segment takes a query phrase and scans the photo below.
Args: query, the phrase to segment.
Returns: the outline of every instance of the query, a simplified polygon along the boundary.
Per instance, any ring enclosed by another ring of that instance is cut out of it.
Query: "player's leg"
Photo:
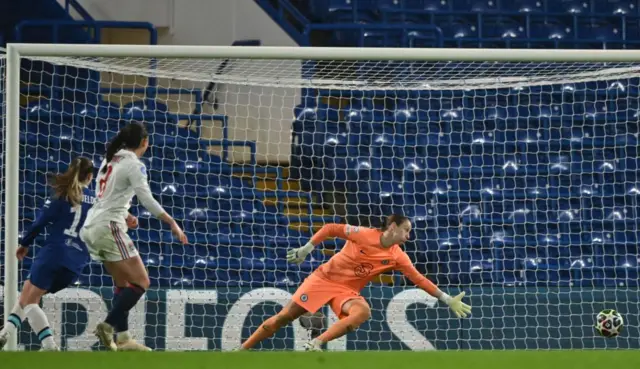
[[[93,258],[102,261],[117,286],[122,287],[113,302],[112,307],[105,321],[98,324],[95,330],[96,335],[104,346],[113,351],[120,349],[127,350],[142,350],[147,351],[150,349],[137,343],[130,338],[126,331],[118,337],[118,346],[114,340],[115,328],[124,326],[124,322],[128,317],[128,313],[137,303],[149,287],[150,283],[147,273],[135,247],[123,228],[125,228],[114,223],[107,225],[94,226],[82,229],[80,236],[86,244]]]
[[[40,340],[43,350],[48,351],[55,351],[59,349],[55,343],[48,319],[39,305],[40,300],[46,293],[50,293],[54,294],[68,287],[78,279],[78,274],[64,267],[57,267],[54,273],[51,273],[52,279],[46,282],[40,281],[36,276],[32,276],[31,280],[26,282],[21,295],[20,300],[21,305],[24,306],[24,311],[29,324]]]
[[[263,340],[272,336],[280,328],[292,322],[307,313],[314,313],[318,310],[333,298],[331,285],[324,280],[313,274],[306,278],[294,294],[291,302],[280,311],[277,315],[270,318],[261,325],[249,338],[242,346],[242,349],[250,349]]]
[[[322,344],[338,338],[356,329],[363,323],[370,319],[371,315],[371,309],[367,302],[360,296],[356,297],[346,295],[345,299],[336,298],[331,302],[332,308],[339,316],[340,320],[329,327],[329,329],[313,340],[304,346],[306,349],[312,351],[320,351]]]
[[[41,298],[50,290],[55,287],[58,277],[58,269],[64,269],[36,259],[30,271],[29,279],[25,282],[17,304],[8,318],[8,323],[0,333],[0,350],[5,345],[9,337],[17,333],[23,322],[27,319],[32,329],[38,336],[44,350],[58,350],[48,320],[39,305]]]
[[[7,322],[4,326],[2,330],[0,330],[0,351],[4,347],[9,339],[18,332],[25,318],[24,311],[22,307],[19,302],[15,304],[10,314],[7,318]]]
[[[102,329],[106,329],[105,333],[117,333],[116,342],[118,350],[148,351],[149,348],[134,341],[128,333],[128,318],[129,312],[137,303],[149,287],[150,283],[148,275],[140,257],[137,255],[129,259],[113,262],[105,262],[106,269],[109,271],[117,285],[122,285],[126,282],[126,286],[120,289],[113,302],[112,307],[102,325]]]
[[[114,270],[110,270],[111,263],[106,263],[104,264],[107,271],[112,277],[115,286],[114,293],[112,299],[112,306],[114,306],[120,297],[121,293],[129,286],[128,281],[121,276]],[[119,342],[129,341],[131,338],[129,333],[128,326],[129,310],[121,316],[117,320],[113,326],[115,334],[116,342],[121,341]]]
[[[260,325],[260,326],[241,346],[242,350],[247,350],[252,348],[260,342],[274,335],[278,330],[294,321],[307,312],[307,310],[299,305],[295,302],[291,301],[277,314],[268,319]]]

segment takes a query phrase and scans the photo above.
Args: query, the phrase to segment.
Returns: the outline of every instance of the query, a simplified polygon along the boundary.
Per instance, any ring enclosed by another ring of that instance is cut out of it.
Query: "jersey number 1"
[[[64,230],[64,234],[71,237],[75,237],[74,238],[78,236],[79,226],[80,221],[82,217],[82,214],[83,210],[82,205],[79,206],[71,208],[71,213],[75,214],[73,221],[70,227]]]
[[[106,175],[99,181],[99,185],[98,198],[102,198],[108,180],[113,170],[112,164],[108,164],[107,166],[107,170]]]

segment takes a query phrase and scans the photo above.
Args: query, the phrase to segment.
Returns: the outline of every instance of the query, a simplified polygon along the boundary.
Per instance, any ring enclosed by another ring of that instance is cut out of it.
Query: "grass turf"
[[[325,368],[330,369],[373,369],[377,368],[396,369],[446,368],[455,369],[571,369],[575,368],[586,369],[591,368],[604,369],[640,368],[640,351],[600,351],[471,351],[457,352],[453,351],[427,352],[328,352],[318,353],[296,352],[153,352],[149,353],[69,352],[50,353],[46,352],[0,352],[0,366],[4,368],[19,369],[23,368],[72,369],[189,369],[209,368],[232,369],[252,368],[303,369]]]

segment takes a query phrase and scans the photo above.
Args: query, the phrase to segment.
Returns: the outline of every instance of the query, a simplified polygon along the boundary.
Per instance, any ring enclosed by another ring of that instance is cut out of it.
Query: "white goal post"
[[[403,49],[379,48],[278,47],[187,46],[149,45],[7,44],[4,92],[6,97],[4,181],[4,315],[5,321],[18,298],[19,264],[13,251],[19,237],[20,199],[20,179],[21,62],[26,59],[109,72],[144,76],[150,78],[172,78],[195,82],[216,82],[259,87],[289,87],[341,91],[401,91],[429,91],[510,90],[514,96],[532,94],[534,92],[518,92],[534,87],[570,84],[580,85],[587,93],[591,82],[624,80],[638,90],[636,79],[640,71],[640,50],[548,50],[526,49],[500,50],[478,49]],[[498,241],[494,238],[484,245],[486,233],[496,221],[494,213],[484,217],[482,207],[476,214],[472,202],[487,204],[488,199],[466,194],[467,199],[449,197],[447,202],[468,206],[466,214],[462,208],[456,215],[462,225],[484,229],[475,237],[473,231],[459,234],[469,239],[468,249],[471,259],[476,246],[480,253],[488,250]],[[508,172],[507,167],[519,163],[494,161],[465,167],[466,173],[479,181],[497,178]],[[568,344],[558,343],[561,348],[574,347],[580,338],[594,336],[587,317],[598,313],[581,307],[580,315],[567,324],[578,324],[584,333],[583,337],[571,330]],[[495,307],[505,315],[505,322],[518,309],[526,309],[526,304],[519,304],[517,298],[525,298],[516,291],[511,295],[500,292],[502,300],[495,306],[484,305],[485,313]],[[537,312],[535,318],[546,319],[546,328],[553,329],[554,309],[568,301],[544,295],[552,292],[538,292],[546,310]],[[318,61],[323,66],[312,75],[283,73],[278,71],[300,65],[310,61]],[[238,61],[237,72],[229,75],[215,74],[214,62],[226,59]],[[434,182],[427,176],[416,176],[411,179],[413,188],[418,195],[439,195],[420,183]],[[411,338],[399,345],[363,344],[363,347],[423,349],[428,346],[417,344],[419,338]],[[465,326],[455,323],[454,327],[470,334],[465,340],[471,341],[484,339],[481,327]],[[452,168],[438,167],[438,154],[432,154],[435,168],[426,164],[426,173],[448,177],[452,172]],[[608,307],[606,293],[592,295],[592,301],[575,302],[589,305],[592,310]],[[469,132],[493,137],[493,132],[509,132],[512,128],[496,126]],[[515,230],[533,238],[540,236],[529,227],[539,221],[527,218],[524,226]],[[514,199],[505,194],[489,212],[509,212],[508,206],[501,206]],[[456,282],[442,288],[467,291],[475,282],[471,278],[468,285],[454,277]],[[492,279],[492,283],[503,283],[511,287],[526,286],[530,281],[517,276],[515,282]],[[569,187],[544,179],[545,183],[561,197],[564,190],[573,191]],[[447,110],[444,105],[432,108],[419,107],[422,119],[429,119],[429,113]],[[543,337],[533,337],[522,346],[527,348],[542,347]],[[427,210],[427,214],[409,214],[424,223],[437,216]],[[513,112],[520,112],[519,108],[547,104],[528,100],[520,106],[513,106]],[[615,287],[605,284],[599,286],[600,277],[587,277],[597,288],[609,286],[616,295]],[[431,141],[408,141],[403,141],[405,146],[430,145]],[[508,347],[506,338],[499,343],[491,340],[491,347],[501,348]],[[537,150],[551,153],[554,149],[548,144],[540,144]],[[448,276],[474,272],[445,269]],[[539,171],[539,177],[552,177],[554,172],[545,169]],[[524,266],[531,255],[525,253],[516,260]],[[432,198],[430,204],[425,200],[423,205],[438,209],[439,204]],[[504,271],[506,256],[501,251],[500,269]],[[15,337],[6,349],[17,350]],[[516,189],[527,191],[527,184],[515,185]],[[630,348],[637,344],[626,342],[618,347]],[[384,188],[374,191],[367,187],[370,193],[386,193]],[[483,304],[481,297],[476,295],[472,302]],[[437,100],[445,96],[435,94],[427,99]],[[594,163],[599,159],[585,157],[583,161]],[[374,205],[386,198],[382,196],[370,202]],[[493,274],[497,270],[493,260],[489,262]],[[473,186],[466,189],[456,188],[456,191],[475,191]],[[295,119],[293,110],[282,114]],[[460,158],[460,154],[449,153],[450,159]],[[486,348],[470,343],[465,348]],[[489,107],[471,108],[487,112]],[[579,114],[571,112],[559,120]],[[430,229],[422,226],[421,230],[425,235]],[[568,287],[577,287],[575,278]],[[592,209],[602,206],[593,201]],[[615,95],[606,95],[605,99],[615,99]],[[592,347],[601,347],[601,343],[592,343]],[[575,230],[561,231],[572,235]],[[503,146],[503,154],[511,154]],[[597,136],[606,143],[608,138]],[[506,327],[493,329],[508,331]],[[548,286],[565,286],[557,283]],[[394,330],[392,322],[386,323]],[[417,332],[415,328],[404,331]],[[559,343],[564,337],[556,337]],[[226,347],[216,344],[215,348]],[[395,113],[390,110],[382,113]],[[503,106],[507,110],[512,106]]]

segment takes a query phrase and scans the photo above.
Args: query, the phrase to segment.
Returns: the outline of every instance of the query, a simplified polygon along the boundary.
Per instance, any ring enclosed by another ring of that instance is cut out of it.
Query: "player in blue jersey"
[[[92,193],[86,188],[93,179],[93,162],[85,157],[78,157],[73,160],[66,171],[53,177],[51,181],[53,194],[45,203],[43,208],[35,221],[25,233],[16,252],[17,258],[22,261],[36,238],[46,227],[48,235],[44,244],[35,256],[28,279],[24,284],[19,300],[7,319],[8,322],[0,333],[0,349],[5,345],[9,337],[18,331],[23,321],[27,319],[32,329],[38,336],[43,350],[58,350],[47,318],[38,303],[45,294],[58,292],[75,282],[91,259],[85,243],[79,238],[80,229],[94,200]]]

